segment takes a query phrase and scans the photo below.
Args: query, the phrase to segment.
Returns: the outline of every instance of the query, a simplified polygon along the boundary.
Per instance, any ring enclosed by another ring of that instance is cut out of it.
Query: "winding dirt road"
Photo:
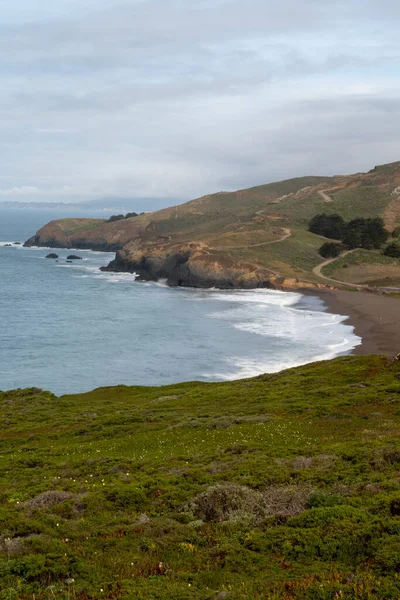
[[[313,269],[313,273],[320,278],[325,280],[346,286],[357,288],[368,288],[369,286],[361,284],[354,284],[347,282],[334,279],[327,276],[323,275],[322,270],[324,267],[334,262],[339,259],[343,258],[349,254],[355,251],[355,249],[346,251],[337,257],[331,258],[324,261],[315,267]]]
[[[281,242],[289,238],[292,234],[291,230],[287,228],[281,228],[286,233],[282,237],[271,241],[254,244],[235,246],[220,246],[210,247],[210,250],[219,250],[217,251],[225,250],[240,249],[244,249],[263,246]]]

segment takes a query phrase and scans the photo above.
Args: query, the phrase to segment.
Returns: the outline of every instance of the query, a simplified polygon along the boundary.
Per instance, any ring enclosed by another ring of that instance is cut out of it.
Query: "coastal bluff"
[[[270,269],[250,262],[236,259],[227,252],[214,250],[204,242],[189,242],[175,245],[171,245],[166,237],[156,238],[148,233],[142,219],[127,219],[121,227],[121,222],[109,222],[99,219],[86,219],[62,219],[50,222],[24,243],[26,247],[34,246],[51,248],[84,249],[116,253],[115,259],[100,269],[106,271],[136,273],[138,280],[151,281],[166,280],[167,284],[174,287],[179,286],[204,288],[217,287],[221,289],[239,288],[244,289],[264,288],[271,289],[295,289],[299,287],[327,287],[322,284],[304,281],[294,277],[285,277]]]
[[[341,257],[333,264],[327,265],[329,273],[321,272],[325,267],[319,250],[326,238],[309,231],[309,221],[317,214],[335,214],[346,220],[379,217],[390,235],[400,227],[400,161],[376,167],[367,173],[330,177],[301,177],[233,192],[220,192],[150,213],[131,213],[119,219],[61,219],[48,223],[26,242],[25,246],[39,246],[52,248],[89,249],[115,253],[115,257],[103,270],[136,273],[140,280],[149,281],[166,280],[169,286],[236,288],[250,289],[255,288],[284,289],[341,287],[400,287],[400,264],[394,259],[390,259],[378,252],[356,249],[345,259]]]

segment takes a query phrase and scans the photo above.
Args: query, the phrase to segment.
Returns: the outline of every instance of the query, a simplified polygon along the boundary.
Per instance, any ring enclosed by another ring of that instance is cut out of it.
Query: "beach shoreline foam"
[[[362,343],[354,348],[352,354],[358,355],[379,354],[394,358],[400,351],[400,299],[385,295],[363,291],[350,291],[334,289],[326,290],[306,290],[300,290],[303,295],[319,297],[325,304],[327,313],[346,315],[348,319],[344,322],[354,327],[354,333],[362,339]]]

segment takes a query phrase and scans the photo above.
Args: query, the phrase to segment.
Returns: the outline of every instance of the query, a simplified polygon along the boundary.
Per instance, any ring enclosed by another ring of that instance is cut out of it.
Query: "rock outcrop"
[[[175,248],[172,252],[160,248],[144,251],[140,249],[134,250],[124,249],[116,253],[115,259],[106,266],[101,268],[102,271],[123,272],[136,273],[139,281],[157,281],[164,278],[168,285],[174,287],[182,286],[186,287],[232,289],[236,288],[245,289],[265,288],[274,289],[291,289],[311,287],[327,287],[325,286],[303,281],[296,278],[287,278],[278,276],[270,270],[242,261],[235,261],[228,256],[217,256],[202,243],[192,243]]]

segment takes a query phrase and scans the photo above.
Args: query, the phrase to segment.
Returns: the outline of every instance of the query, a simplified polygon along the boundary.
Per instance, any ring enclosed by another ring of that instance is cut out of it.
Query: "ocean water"
[[[49,250],[18,246],[6,247],[6,243],[24,241],[49,220],[72,215],[61,211],[0,209],[0,390],[34,386],[50,390],[57,394],[88,391],[96,387],[120,384],[133,385],[158,385],[191,380],[214,381],[248,377],[349,353],[361,341],[344,322],[345,316],[327,314],[320,299],[299,294],[265,290],[235,291],[172,289],[160,283],[138,283],[131,274],[101,273],[98,268],[112,259],[112,254],[87,251],[75,252],[84,259],[66,264],[66,257],[72,251],[58,250],[59,262],[45,258]],[[97,216],[84,213],[73,216]]]

